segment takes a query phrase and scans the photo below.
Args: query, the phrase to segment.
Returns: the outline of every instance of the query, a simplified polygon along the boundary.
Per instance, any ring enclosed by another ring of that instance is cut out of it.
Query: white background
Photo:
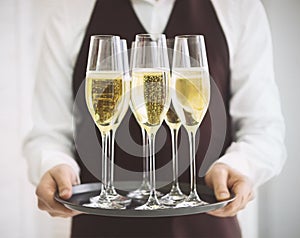
[[[300,228],[299,224],[300,218],[300,209],[299,205],[300,191],[299,187],[300,173],[300,159],[299,155],[300,143],[300,115],[299,111],[300,69],[300,9],[300,0],[263,0],[270,20],[273,37],[275,65],[276,78],[280,89],[283,111],[285,117],[287,130],[286,135],[286,143],[288,154],[288,160],[281,175],[270,182],[263,187],[260,194],[259,233],[261,238],[280,238],[284,237],[289,238],[293,238],[300,237]]]
[[[21,147],[22,138],[31,126],[30,119],[30,109],[32,92],[34,83],[33,78],[36,62],[37,49],[45,21],[51,12],[55,10],[56,5],[59,0],[44,1],[32,0],[0,0],[0,7],[0,112],[0,147],[1,151],[0,166],[0,237],[6,238],[25,237],[39,238],[68,237],[70,220],[66,219],[53,218],[37,209],[34,188],[28,181],[26,173],[26,162],[22,156]],[[270,20],[273,37],[276,78],[280,90],[284,115],[286,120],[287,132],[286,143],[288,151],[288,160],[281,175],[266,184],[260,189],[258,199],[258,216],[253,208],[243,215],[245,233],[244,237],[255,238],[257,233],[259,238],[279,238],[283,237],[294,238],[300,237],[300,228],[299,224],[300,216],[299,202],[300,192],[298,183],[299,179],[300,158],[298,159],[300,123],[300,116],[298,102],[298,98],[300,86],[300,25],[300,0],[263,0]]]
[[[26,162],[22,155],[21,147],[23,137],[30,127],[30,110],[34,80],[33,82],[33,78],[36,62],[37,50],[45,20],[54,9],[58,0],[49,0],[45,1],[33,0],[0,0],[0,81],[0,146],[1,150],[0,171],[0,238],[41,238],[59,238],[68,237],[70,220],[57,218],[53,219],[48,214],[38,211],[35,195],[34,187],[28,182]]]

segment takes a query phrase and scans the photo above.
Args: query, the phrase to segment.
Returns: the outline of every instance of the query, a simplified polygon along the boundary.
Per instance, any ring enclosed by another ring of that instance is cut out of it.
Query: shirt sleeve
[[[73,168],[77,175],[79,174],[79,167],[73,158],[73,129],[72,120],[73,114],[72,110],[73,106],[72,83],[72,60],[70,57],[72,51],[71,47],[72,37],[68,23],[64,4],[57,8],[55,16],[51,17],[46,27],[42,41],[37,69],[33,102],[33,128],[25,140],[24,145],[24,153],[29,165],[29,177],[34,184],[38,183],[45,172],[58,164],[68,164]]]
[[[231,57],[231,89],[230,112],[232,119],[233,127],[234,141],[217,163],[224,163],[239,171],[248,177],[253,181],[255,187],[265,182],[272,177],[280,173],[286,158],[286,152],[284,144],[285,126],[281,110],[279,94],[274,77],[273,58],[271,36],[267,18],[263,7],[260,1],[241,1],[245,3],[240,5],[240,19],[235,19],[235,30],[232,26],[233,31],[237,32],[236,28],[239,29],[238,39],[234,53]]]

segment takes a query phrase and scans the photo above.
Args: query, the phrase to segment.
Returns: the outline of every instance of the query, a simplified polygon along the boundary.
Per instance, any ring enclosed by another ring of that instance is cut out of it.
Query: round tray
[[[232,193],[230,199],[222,201],[217,201],[214,195],[212,190],[207,187],[202,185],[198,185],[197,189],[202,200],[209,203],[207,205],[190,207],[178,208],[172,208],[157,210],[135,210],[134,208],[146,202],[145,201],[137,200],[132,200],[131,204],[125,209],[108,209],[94,208],[83,206],[81,205],[89,202],[89,198],[98,195],[101,188],[101,183],[89,183],[73,186],[73,194],[71,198],[67,200],[64,200],[59,197],[57,193],[55,195],[55,200],[65,205],[67,208],[89,214],[106,216],[125,217],[164,217],[177,216],[190,215],[194,214],[203,213],[221,208],[225,206],[230,202],[234,200],[235,197]],[[140,182],[115,182],[116,187],[121,187],[127,191],[131,191],[137,188]],[[180,184],[182,191],[186,193],[189,191],[189,184]],[[170,186],[166,186],[159,189],[158,190],[164,193],[166,193],[170,190]],[[126,195],[127,192],[118,189],[119,194]]]

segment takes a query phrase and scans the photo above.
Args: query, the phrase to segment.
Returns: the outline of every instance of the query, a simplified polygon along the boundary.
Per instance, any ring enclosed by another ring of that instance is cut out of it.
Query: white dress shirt
[[[250,178],[256,187],[281,172],[286,156],[284,144],[284,138],[285,128],[280,106],[278,90],[274,80],[272,46],[269,27],[264,9],[259,0],[212,0],[213,4],[222,27],[228,44],[230,56],[231,84],[230,114],[232,119],[234,134],[234,141],[221,158],[217,162],[225,163],[239,171]],[[81,170],[73,158],[73,114],[72,74],[75,63],[95,1],[91,0],[63,0],[55,15],[51,19],[45,30],[45,35],[41,50],[37,75],[33,109],[34,128],[28,136],[24,145],[24,151],[28,161],[31,181],[37,184],[43,174],[54,166],[60,164],[69,164],[78,175]],[[162,33],[166,26],[174,4],[175,0],[132,0],[134,10],[144,28],[150,33]]]

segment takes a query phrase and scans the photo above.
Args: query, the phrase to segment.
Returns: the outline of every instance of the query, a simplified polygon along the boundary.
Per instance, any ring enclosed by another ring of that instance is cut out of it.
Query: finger
[[[226,206],[222,208],[218,209],[214,211],[208,212],[208,214],[220,217],[230,217],[236,215],[236,214],[238,211],[240,206],[241,198],[237,197],[236,198],[233,202],[230,203]]]
[[[240,180],[234,184],[232,188],[233,193],[236,194],[237,199],[236,200],[238,201],[234,201],[234,205],[235,204],[238,202],[239,206],[237,206],[237,209],[241,210],[241,209],[245,208],[246,204],[252,199],[253,195],[252,188],[247,180]]]
[[[68,209],[68,211],[62,210],[61,207],[53,206],[49,206],[44,202],[40,199],[38,201],[38,208],[41,210],[46,211],[52,216],[68,217],[76,215],[80,214],[79,213],[78,211],[77,213],[73,211]]]
[[[227,185],[228,173],[227,171],[223,169],[219,169],[216,173],[213,174],[211,178],[212,180],[212,184],[215,196],[218,201],[226,200],[226,199],[230,198],[230,194]]]
[[[254,192],[252,190],[249,195],[248,200],[250,201],[254,200],[255,196]]]
[[[36,190],[36,194],[38,198],[38,205],[41,210],[44,210],[50,212],[58,212],[65,213],[69,215],[73,215],[72,211],[61,204],[54,199],[54,195],[57,187],[55,182],[53,179],[50,174],[46,174],[42,179],[40,184],[37,188]]]
[[[67,208],[63,205],[55,200],[53,197],[53,194],[52,197],[50,192],[49,195],[44,197],[39,198],[38,203],[38,207],[42,210],[44,210],[48,212],[65,214],[68,216],[73,216],[77,214],[73,211]]]
[[[230,203],[226,206],[220,209],[210,212],[208,213],[212,215],[224,217],[229,216],[233,216],[237,214],[237,212],[245,208],[247,204],[252,198],[253,194],[251,189],[248,185],[246,181],[239,181],[239,182],[235,184],[232,188],[232,189],[236,196],[235,200]]]
[[[58,212],[47,212],[51,215],[50,216],[54,217],[58,217],[67,218],[75,216],[81,214],[80,212],[71,211],[73,212],[69,214]]]
[[[38,208],[41,210],[50,211],[51,209],[48,205],[47,207],[47,203],[46,205],[41,199],[38,199]]]
[[[72,178],[72,174],[65,174],[68,173],[68,170],[63,170],[63,171],[59,168],[50,173],[53,179],[54,179],[57,185],[59,193],[59,196],[63,199],[69,199],[72,195],[72,185],[73,183]]]
[[[58,217],[67,218],[71,216],[64,215],[59,213],[53,212],[48,212],[51,217]]]

